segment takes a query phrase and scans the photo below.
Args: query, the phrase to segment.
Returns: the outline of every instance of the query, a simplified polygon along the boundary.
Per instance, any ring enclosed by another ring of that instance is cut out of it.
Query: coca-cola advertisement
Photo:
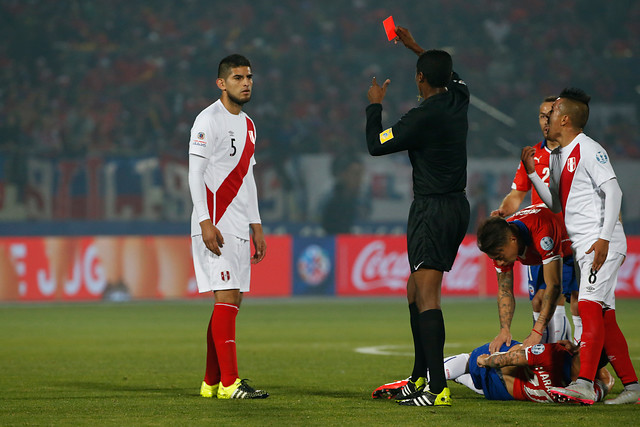
[[[410,273],[405,236],[358,236],[342,235],[337,238],[336,294],[348,296],[365,295],[405,295],[407,281]],[[477,248],[475,235],[468,235],[461,244],[452,270],[444,274],[441,293],[445,296],[494,296],[497,292],[497,283],[495,270],[490,260]],[[514,292],[516,296],[527,296],[526,278],[521,268],[514,268]]]

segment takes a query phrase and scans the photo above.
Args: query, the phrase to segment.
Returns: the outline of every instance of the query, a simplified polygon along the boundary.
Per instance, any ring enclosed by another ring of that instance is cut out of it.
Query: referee
[[[406,28],[396,27],[398,38],[406,47],[419,55],[415,79],[420,95],[424,100],[419,106],[410,110],[393,127],[382,129],[382,103],[390,80],[386,80],[381,87],[374,78],[367,94],[370,104],[366,109],[366,136],[369,153],[374,157],[407,150],[413,169],[413,184],[414,200],[410,208],[407,231],[408,254],[411,272],[407,285],[407,294],[415,353],[414,368],[410,380],[396,397],[400,404],[411,406],[451,406],[450,392],[446,385],[443,360],[445,329],[441,306],[441,284],[444,271],[449,271],[454,263],[458,248],[466,233],[470,215],[469,205],[465,195],[467,158],[466,145],[468,126],[467,114],[469,102],[469,90],[452,70],[452,57],[443,50],[425,50],[420,47]],[[430,377],[428,390],[424,389],[427,369]]]

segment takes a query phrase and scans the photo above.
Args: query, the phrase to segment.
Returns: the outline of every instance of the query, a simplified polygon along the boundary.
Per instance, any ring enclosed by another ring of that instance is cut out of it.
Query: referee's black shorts
[[[453,264],[459,247],[466,233],[470,217],[470,208],[464,192],[415,198],[411,206],[408,221],[407,236],[408,255],[412,273],[421,268],[434,269],[440,271],[449,271]]]

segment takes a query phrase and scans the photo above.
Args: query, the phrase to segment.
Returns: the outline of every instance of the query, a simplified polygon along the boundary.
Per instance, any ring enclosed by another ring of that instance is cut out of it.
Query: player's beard
[[[240,106],[241,106],[250,101],[251,97],[251,95],[249,95],[249,98],[245,100],[242,100],[232,95],[228,92],[227,91],[227,95],[232,102]]]

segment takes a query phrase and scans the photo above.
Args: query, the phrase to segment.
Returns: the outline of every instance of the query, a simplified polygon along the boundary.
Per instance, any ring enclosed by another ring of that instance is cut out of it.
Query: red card
[[[395,31],[395,26],[392,15],[390,16],[384,20],[383,23],[384,28],[389,41],[394,40],[397,36],[397,35]]]

